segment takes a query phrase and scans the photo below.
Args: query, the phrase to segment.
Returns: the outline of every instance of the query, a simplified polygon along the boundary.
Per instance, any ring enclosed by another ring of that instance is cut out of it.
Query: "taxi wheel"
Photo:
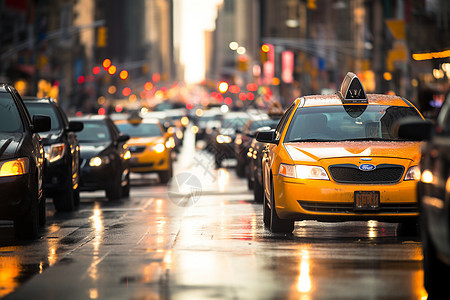
[[[270,198],[271,203],[270,216],[270,231],[274,233],[292,233],[292,232],[294,228],[294,222],[295,221],[289,220],[280,219],[277,214],[275,204],[275,199],[273,186],[272,184],[272,188]]]
[[[39,224],[40,226],[44,226],[46,223],[46,199],[44,190],[42,188],[41,198],[40,196],[39,203]]]
[[[128,172],[126,179],[126,184],[122,189],[122,197],[129,197],[130,191],[130,176]]]

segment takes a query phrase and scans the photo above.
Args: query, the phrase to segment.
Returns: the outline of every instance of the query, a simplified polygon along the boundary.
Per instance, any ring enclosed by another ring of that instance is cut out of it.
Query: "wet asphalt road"
[[[133,175],[130,198],[108,203],[103,192],[83,193],[79,210],[72,213],[55,213],[51,199],[47,199],[48,225],[42,230],[40,239],[28,242],[14,240],[12,225],[5,222],[0,223],[0,297],[7,299],[303,299],[426,299],[423,281],[421,245],[417,236],[399,235],[396,224],[369,222],[321,223],[313,221],[297,222],[293,235],[272,234],[264,228],[262,221],[262,206],[253,202],[245,180],[237,178],[233,168],[214,169],[212,157],[207,153],[195,150],[193,141],[187,135],[184,148],[177,159],[174,178],[168,186],[159,184],[156,175]]]

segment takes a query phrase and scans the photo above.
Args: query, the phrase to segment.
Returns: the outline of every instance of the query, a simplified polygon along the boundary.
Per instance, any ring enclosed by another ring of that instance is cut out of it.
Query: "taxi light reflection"
[[[326,172],[323,168],[318,166],[298,165],[294,165],[280,164],[279,174],[285,177],[304,179],[328,180],[330,180]]]
[[[421,175],[421,181],[424,183],[432,183],[434,179],[434,177],[431,171],[427,170],[425,170]]]
[[[154,151],[158,153],[162,153],[165,149],[165,148],[164,144],[160,144],[162,143],[155,145],[154,147]]]
[[[185,116],[181,118],[181,123],[185,128],[189,123],[189,118]]]
[[[408,180],[416,180],[416,181],[420,180],[421,176],[420,174],[420,170],[419,166],[413,166],[409,168],[405,176],[405,181]]]
[[[29,166],[29,162],[27,158],[19,158],[19,159],[7,161],[0,163],[0,177],[13,176],[22,175],[28,173]]]

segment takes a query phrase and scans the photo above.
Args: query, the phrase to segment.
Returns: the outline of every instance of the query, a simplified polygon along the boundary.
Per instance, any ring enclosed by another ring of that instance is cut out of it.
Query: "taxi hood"
[[[164,142],[162,136],[157,136],[155,137],[131,137],[127,142],[128,145],[136,145],[151,144],[159,142]]]
[[[313,162],[322,160],[323,159],[356,157],[370,157],[408,159],[419,162],[420,158],[420,150],[421,142],[412,142],[408,141],[394,142],[390,141],[384,142],[380,141],[375,142],[371,141],[346,141],[344,142],[306,142],[286,143],[283,145],[293,161]]]

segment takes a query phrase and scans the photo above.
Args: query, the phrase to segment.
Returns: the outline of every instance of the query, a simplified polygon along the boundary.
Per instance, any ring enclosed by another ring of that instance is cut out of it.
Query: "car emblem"
[[[376,166],[371,164],[361,164],[359,167],[360,170],[365,171],[371,171],[376,169]]]
[[[361,158],[362,161],[370,161],[373,159],[371,158]]]

